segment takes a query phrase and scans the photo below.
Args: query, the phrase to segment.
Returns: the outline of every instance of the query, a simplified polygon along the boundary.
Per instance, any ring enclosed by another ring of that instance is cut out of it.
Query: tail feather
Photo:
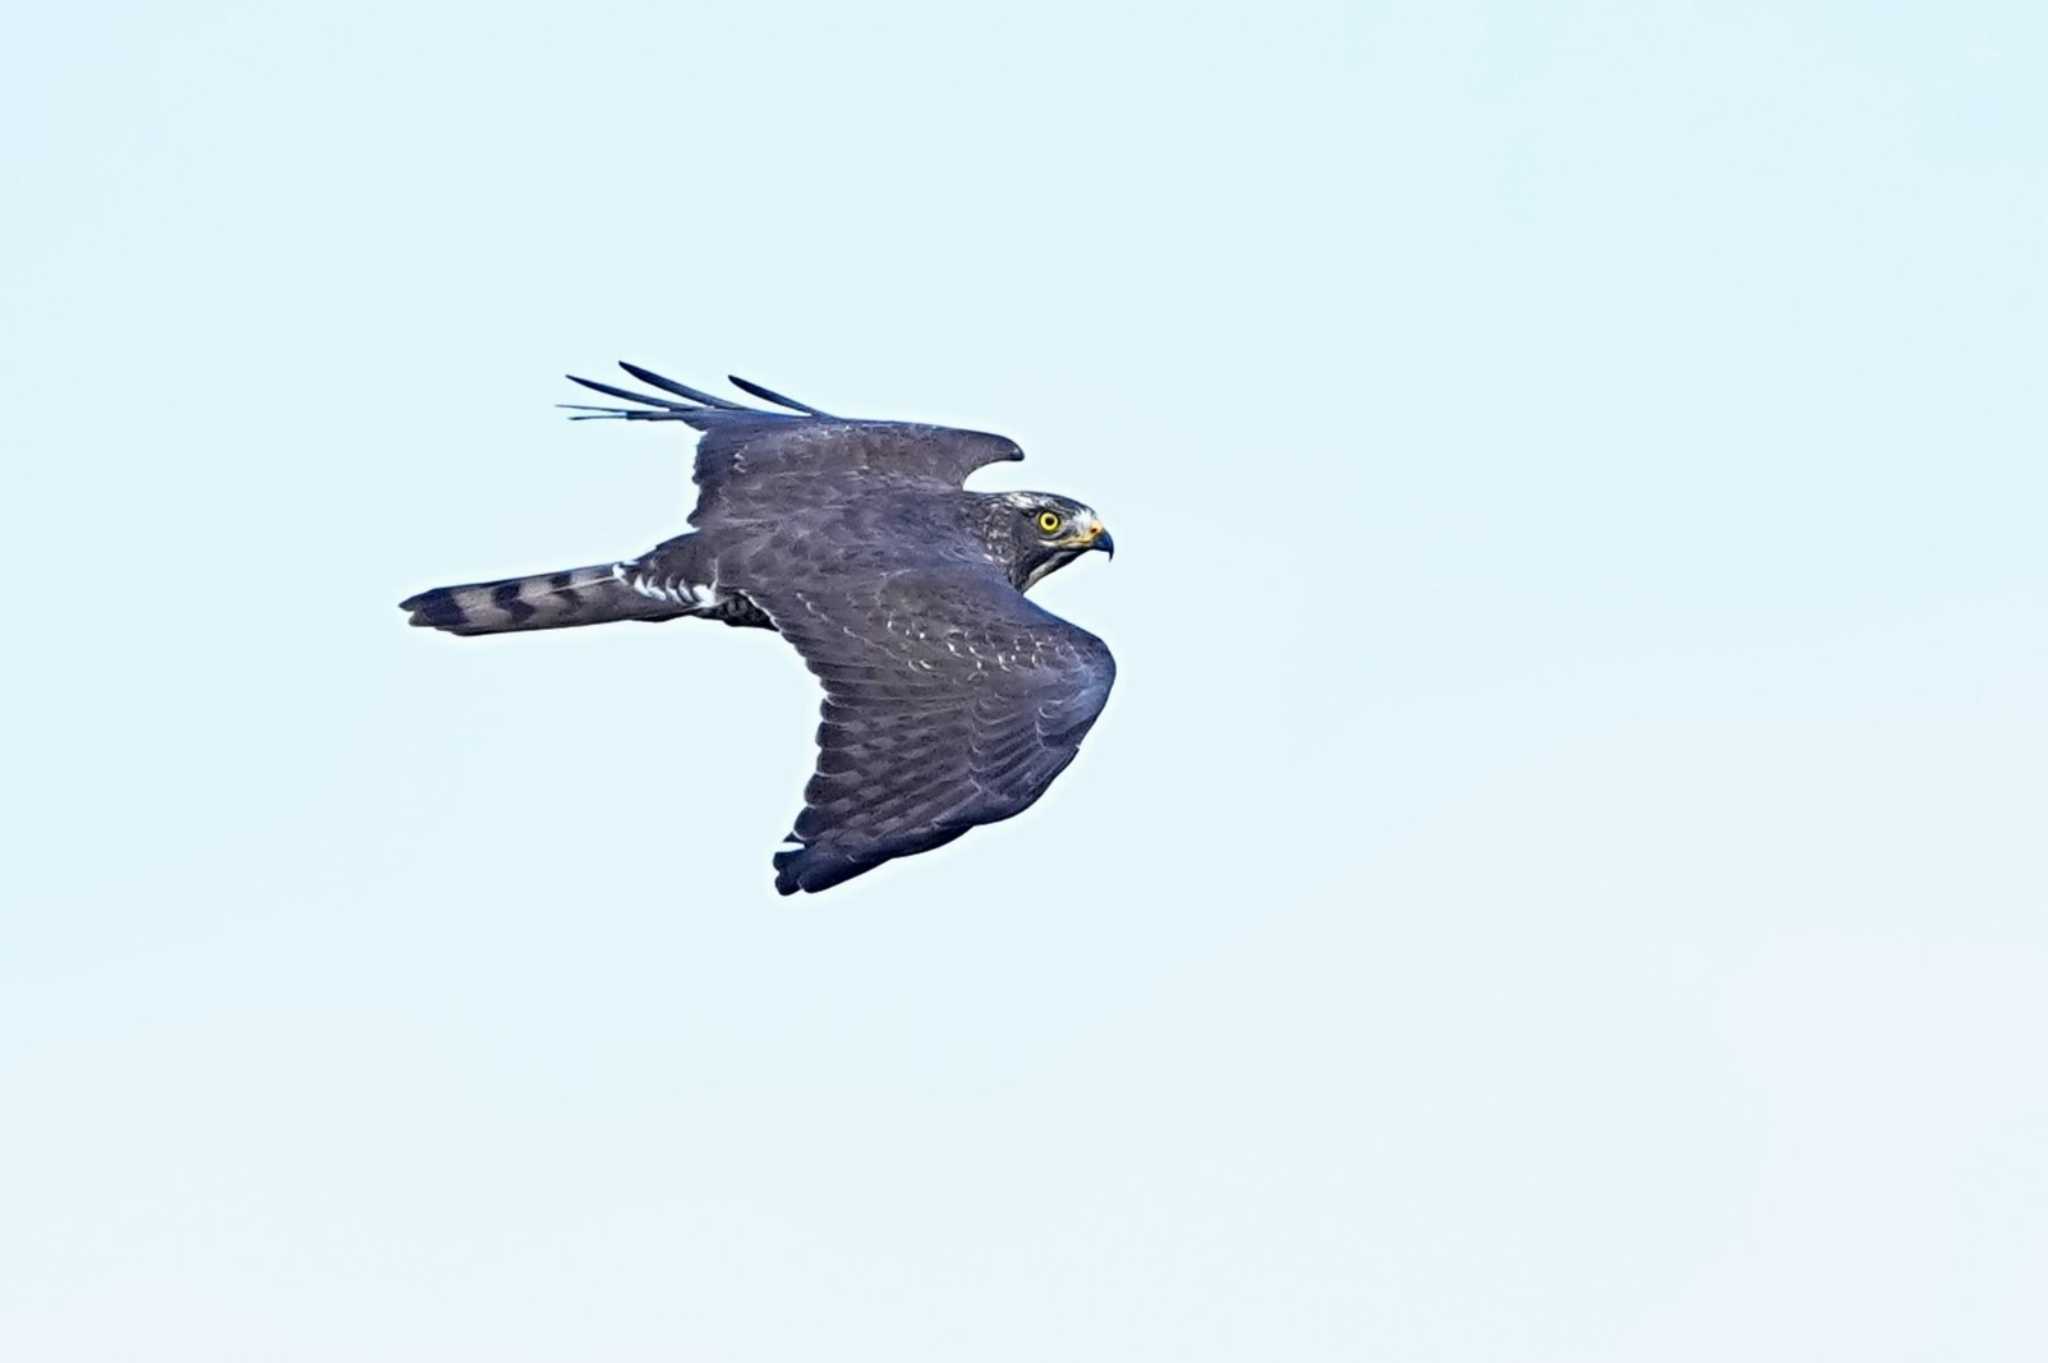
[[[464,636],[579,626],[620,620],[665,621],[691,612],[671,602],[647,597],[619,579],[612,565],[601,565],[495,581],[436,588],[401,601],[400,608],[410,612],[410,623]]]

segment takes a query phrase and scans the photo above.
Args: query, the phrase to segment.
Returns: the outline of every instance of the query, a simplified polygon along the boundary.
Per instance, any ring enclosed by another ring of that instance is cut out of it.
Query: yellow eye
[[[1037,518],[1037,525],[1041,532],[1047,535],[1055,534],[1062,526],[1062,519],[1057,513],[1047,510],[1040,513]]]

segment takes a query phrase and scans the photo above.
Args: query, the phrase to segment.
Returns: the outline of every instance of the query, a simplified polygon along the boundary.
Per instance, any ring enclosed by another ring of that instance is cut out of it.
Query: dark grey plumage
[[[402,603],[415,623],[459,634],[497,633],[627,620],[658,621],[690,616],[776,630],[796,647],[825,689],[818,764],[787,847],[774,856],[779,891],[823,890],[894,858],[941,846],[973,828],[1026,810],[1069,763],[1107,700],[1116,668],[1102,641],[1029,602],[1023,591],[1085,552],[1114,546],[1092,509],[1069,499],[1038,493],[967,493],[962,483],[978,467],[1023,456],[1005,437],[920,424],[840,418],[735,377],[742,391],[787,410],[752,409],[627,364],[621,367],[666,398],[571,376],[577,384],[636,406],[571,406],[581,418],[681,422],[697,429],[695,530],[616,564],[427,591]]]

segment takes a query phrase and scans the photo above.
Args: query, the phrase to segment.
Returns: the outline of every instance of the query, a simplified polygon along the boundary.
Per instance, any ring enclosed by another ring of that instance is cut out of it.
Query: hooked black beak
[[[1106,529],[1099,532],[1090,547],[1091,549],[1103,551],[1113,560],[1115,550],[1114,539]]]

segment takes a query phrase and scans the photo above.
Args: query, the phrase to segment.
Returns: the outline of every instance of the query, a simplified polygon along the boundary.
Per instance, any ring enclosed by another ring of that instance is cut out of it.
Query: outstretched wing
[[[824,890],[890,860],[944,845],[973,827],[1015,816],[1035,802],[1070,761],[1107,700],[1116,667],[1101,640],[1032,604],[995,571],[962,565],[907,568],[852,584],[834,580],[746,584],[746,588],[825,686],[817,766],[787,848],[774,857],[779,892]]]
[[[835,505],[878,490],[958,490],[973,470],[994,462],[1020,460],[1023,454],[1014,442],[1002,436],[915,423],[840,418],[736,377],[732,381],[745,392],[790,410],[754,409],[686,386],[629,363],[621,366],[634,378],[671,396],[656,396],[568,375],[576,384],[640,406],[628,408],[565,404],[585,419],[680,421],[702,431],[693,474],[701,494],[689,523],[701,527],[772,520],[806,508]]]

